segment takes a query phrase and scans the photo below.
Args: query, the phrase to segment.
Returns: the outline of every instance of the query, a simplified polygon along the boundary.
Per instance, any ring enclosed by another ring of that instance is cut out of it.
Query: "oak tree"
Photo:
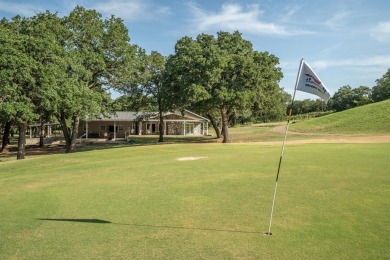
[[[251,43],[243,38],[239,32],[230,33],[226,32],[219,32],[216,37],[206,34],[199,34],[195,40],[189,37],[182,37],[175,46],[175,53],[167,59],[167,71],[171,92],[177,94],[176,102],[182,107],[198,106],[210,111],[217,109],[220,114],[222,123],[223,143],[230,142],[228,126],[229,117],[236,111],[251,108],[257,102],[273,92],[279,90],[278,83],[282,76],[280,69],[276,67],[278,63],[278,58],[272,55],[255,51]]]

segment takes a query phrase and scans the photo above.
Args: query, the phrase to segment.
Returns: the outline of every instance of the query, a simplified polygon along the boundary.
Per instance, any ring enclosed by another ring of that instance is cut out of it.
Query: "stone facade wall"
[[[204,134],[202,132],[202,123],[194,123],[194,135],[200,135]]]
[[[168,122],[166,123],[167,129],[167,135],[183,135],[184,131],[183,130],[183,123],[181,122]]]
[[[183,135],[184,133],[184,123],[182,122],[166,122],[168,130],[167,134],[170,135]],[[203,133],[202,123],[194,122],[196,123],[190,122],[186,124],[193,124],[194,126],[193,136],[194,135],[202,135]],[[188,135],[188,133],[185,134]]]

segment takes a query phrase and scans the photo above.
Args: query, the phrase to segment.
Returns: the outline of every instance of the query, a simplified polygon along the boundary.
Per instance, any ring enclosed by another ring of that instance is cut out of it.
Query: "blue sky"
[[[363,85],[373,88],[376,79],[382,77],[390,66],[390,1],[380,0],[255,0],[234,1],[204,0],[183,1],[153,0],[99,0],[95,1],[83,0],[34,0],[28,1],[12,0],[0,0],[0,17],[10,18],[18,14],[27,17],[46,10],[57,12],[61,16],[67,15],[77,5],[97,10],[106,18],[112,14],[123,19],[129,31],[131,42],[140,46],[149,52],[155,50],[167,56],[174,53],[174,46],[178,39],[184,36],[196,37],[200,33],[215,34],[219,31],[240,31],[245,39],[250,40],[257,51],[266,51],[279,57],[284,77],[279,85],[292,95],[300,59],[304,58],[311,66],[332,94],[342,86],[349,85],[354,88]],[[296,98],[300,99],[317,97],[298,91]]]

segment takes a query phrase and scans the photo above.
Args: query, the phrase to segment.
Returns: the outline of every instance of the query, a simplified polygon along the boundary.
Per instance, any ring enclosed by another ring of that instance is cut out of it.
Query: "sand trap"
[[[176,159],[179,161],[189,161],[203,159],[207,158],[209,157],[199,156],[197,157],[183,157]]]

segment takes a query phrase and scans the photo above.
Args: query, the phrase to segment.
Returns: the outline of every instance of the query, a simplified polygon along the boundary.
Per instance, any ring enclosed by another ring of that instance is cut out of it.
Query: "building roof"
[[[134,121],[141,117],[149,117],[155,114],[151,113],[142,112],[122,111],[115,111],[114,113],[105,115],[102,115],[96,119],[94,120],[103,121]]]
[[[159,116],[158,112],[144,112],[122,111],[117,111],[113,113],[106,115],[102,115],[96,119],[88,120],[91,121],[159,121]],[[163,116],[176,115],[177,117],[173,119],[167,119],[164,121],[199,121],[208,122],[208,119],[190,111],[184,110],[184,115],[179,111],[163,113]]]

